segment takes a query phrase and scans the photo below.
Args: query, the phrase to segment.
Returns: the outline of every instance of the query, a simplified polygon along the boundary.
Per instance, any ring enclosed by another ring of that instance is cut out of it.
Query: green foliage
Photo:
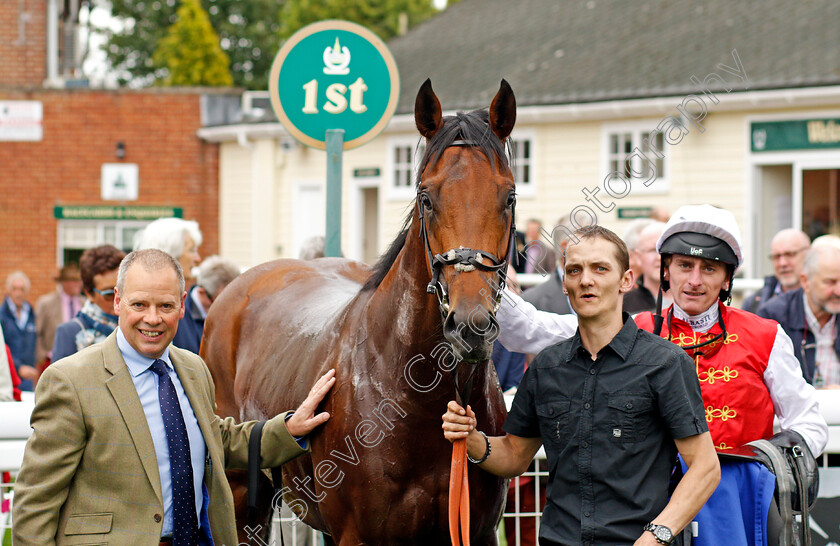
[[[274,0],[202,0],[202,6],[209,15],[211,24],[219,36],[221,47],[230,59],[230,68],[235,86],[251,89],[267,89],[267,80],[273,59],[280,46],[279,35],[279,15],[282,4]],[[115,33],[99,29],[109,35],[105,49],[109,64],[118,74],[118,82],[122,85],[128,84],[145,86],[165,77],[165,71],[154,65],[153,54],[158,44],[166,35],[167,30],[176,20],[176,0],[111,0],[112,16],[125,23],[125,30]]]
[[[382,39],[387,40],[397,35],[400,31],[401,17],[406,18],[407,28],[412,27],[426,20],[437,12],[431,0],[286,0],[282,14],[281,38],[285,40],[301,28],[309,24],[326,19],[341,19],[357,23],[369,29]]]
[[[199,0],[182,0],[177,12],[176,22],[170,27],[166,35],[159,43],[153,55],[153,60],[156,67],[166,70],[167,75],[163,81],[163,85],[176,86],[230,86],[233,82],[229,69],[229,58],[221,49],[218,37],[210,23],[208,15],[202,8]]]
[[[249,89],[267,89],[271,64],[283,40],[307,24],[324,19],[344,19],[366,26],[384,40],[394,37],[400,29],[401,12],[410,29],[437,12],[431,0],[201,0],[202,5],[219,37],[222,50],[229,56],[233,85]],[[110,0],[112,15],[126,26],[119,32],[97,29],[109,36],[105,49],[109,64],[117,72],[118,82],[122,85],[130,83],[136,86],[150,85],[166,76],[166,70],[154,64],[153,55],[158,43],[167,35],[167,30],[176,20],[176,0]],[[109,0],[92,0],[103,4]]]

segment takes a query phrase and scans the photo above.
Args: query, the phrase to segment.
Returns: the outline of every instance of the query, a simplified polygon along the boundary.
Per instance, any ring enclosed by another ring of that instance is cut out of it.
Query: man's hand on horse
[[[335,383],[335,370],[331,369],[320,378],[311,389],[307,397],[301,404],[291,417],[286,422],[286,427],[290,434],[297,437],[301,437],[306,435],[314,429],[324,423],[330,418],[330,414],[326,412],[322,412],[316,415],[315,411],[317,407]]]
[[[474,413],[469,405],[466,410],[454,401],[449,401],[447,408],[447,412],[442,416],[443,420],[444,437],[451,442],[461,439],[467,438],[471,432],[475,430],[477,423]]]

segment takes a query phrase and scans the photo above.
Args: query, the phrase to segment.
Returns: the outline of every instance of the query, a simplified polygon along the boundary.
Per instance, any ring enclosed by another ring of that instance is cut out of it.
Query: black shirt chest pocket
[[[611,393],[608,400],[609,415],[607,424],[609,428],[607,432],[611,440],[618,443],[630,443],[642,440],[647,436],[650,424],[652,423],[651,414],[653,407],[653,400],[648,392],[623,392]]]
[[[558,444],[564,439],[568,442],[568,436],[570,405],[570,399],[560,399],[552,401],[538,404],[536,408],[542,438],[544,443],[549,443]]]

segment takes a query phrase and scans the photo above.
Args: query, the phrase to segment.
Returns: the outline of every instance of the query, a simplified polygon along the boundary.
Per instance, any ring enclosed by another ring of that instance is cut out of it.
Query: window
[[[529,129],[522,129],[520,130],[514,130],[510,138],[510,146],[511,166],[515,180],[517,194],[521,197],[534,197],[536,176],[534,169],[534,131]]]
[[[667,151],[664,145],[664,134],[649,128],[655,124],[648,126],[637,124],[638,125],[611,126],[605,127],[605,157],[602,180],[614,173],[619,173],[631,183],[633,195],[666,193],[669,188],[667,172]]]
[[[511,141],[514,178],[517,187],[530,185],[532,178],[532,141],[529,139],[516,139]]]
[[[128,253],[133,249],[133,238],[136,233],[146,227],[149,222],[135,221],[105,220],[101,221],[73,220],[59,220],[58,225],[58,247],[61,263],[78,262],[81,255],[86,249],[105,244],[110,244]]]
[[[388,170],[391,190],[388,194],[395,199],[402,199],[412,197],[415,191],[415,183],[419,164],[425,151],[425,140],[418,141],[418,137],[400,137],[389,140]]]

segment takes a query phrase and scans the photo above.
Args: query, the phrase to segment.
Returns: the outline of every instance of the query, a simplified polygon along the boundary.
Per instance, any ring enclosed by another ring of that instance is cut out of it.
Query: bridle
[[[420,221],[420,236],[423,240],[427,255],[430,268],[431,279],[426,288],[427,293],[435,293],[438,299],[441,313],[444,317],[448,316],[450,309],[447,289],[440,277],[443,266],[454,266],[456,271],[467,272],[477,270],[492,272],[498,272],[499,282],[494,295],[494,306],[492,312],[496,313],[500,307],[503,290],[506,284],[507,266],[512,260],[515,249],[515,199],[511,207],[511,222],[507,255],[502,261],[491,253],[463,247],[435,255],[430,247],[425,218],[425,207],[421,201],[422,195],[418,184],[416,204]],[[476,146],[476,142],[469,140],[455,140],[448,146]]]

